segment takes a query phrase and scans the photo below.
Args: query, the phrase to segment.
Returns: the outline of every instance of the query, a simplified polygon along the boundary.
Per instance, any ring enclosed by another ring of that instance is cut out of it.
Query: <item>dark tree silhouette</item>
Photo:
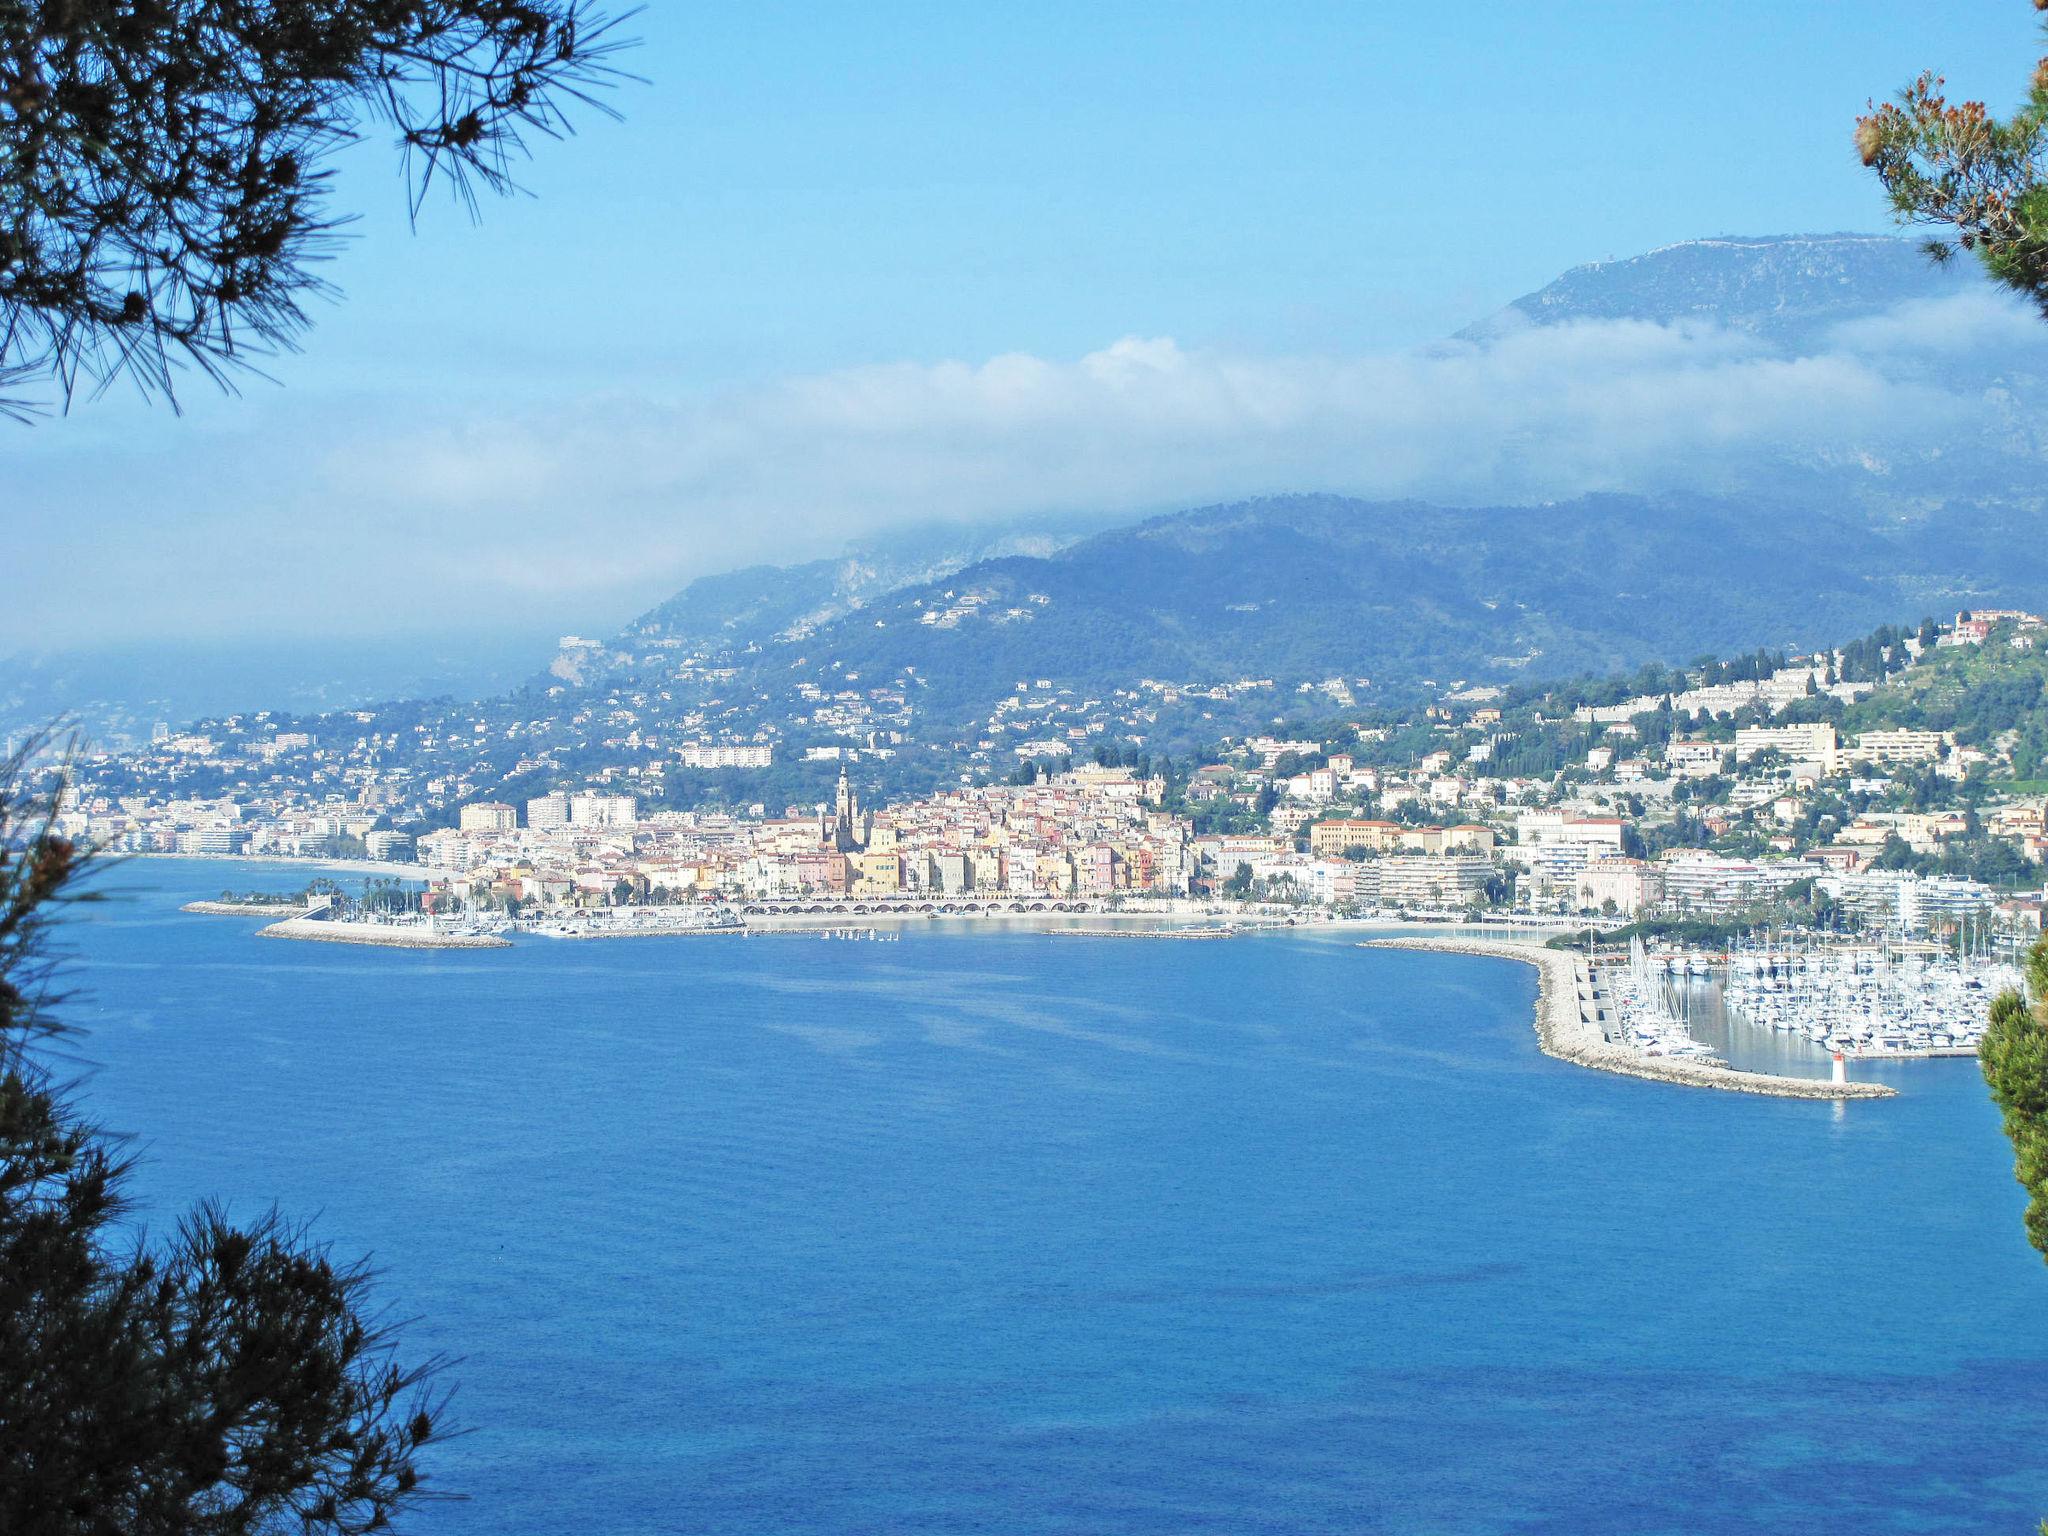
[[[1860,158],[1877,173],[1901,222],[1939,227],[1949,233],[1928,241],[1926,249],[1938,262],[1950,259],[1958,248],[1975,253],[1994,278],[2029,297],[2048,315],[2048,182],[2044,182],[2042,160],[2048,141],[2048,57],[2035,65],[2022,106],[2002,122],[1978,100],[1952,104],[1942,95],[1943,79],[1931,73],[1922,74],[1893,100],[1857,120],[1855,140]],[[2035,10],[2048,9],[2048,0],[2033,0]]]
[[[20,756],[0,764],[0,1530],[15,1536],[239,1536],[271,1532],[362,1533],[386,1528],[398,1512],[427,1496],[415,1460],[441,1434],[444,1402],[428,1385],[441,1363],[399,1364],[389,1329],[369,1308],[363,1267],[340,1264],[275,1214],[240,1228],[218,1208],[204,1205],[152,1244],[126,1219],[129,1159],[70,1103],[42,1060],[63,1033],[50,940],[52,919],[81,894],[88,858],[54,830],[54,791],[30,792]]]
[[[1941,78],[1923,73],[1899,97],[1858,119],[1855,139],[1863,162],[1877,172],[1901,221],[1945,226],[1954,238],[1929,241],[1929,255],[1946,261],[1957,247],[1975,253],[1995,279],[2028,296],[2048,317],[2048,185],[2041,162],[2048,147],[2048,57],[2036,63],[2023,106],[2002,122],[1979,101],[1952,105],[1941,95]],[[2015,1152],[2015,1176],[2030,1196],[2025,1221],[2030,1242],[2048,1257],[2048,938],[2031,949],[2025,970],[2030,994],[2008,991],[1993,1001],[1978,1061]],[[1879,865],[1899,861],[1889,843]],[[1919,636],[1927,644],[1935,627],[1927,620]],[[2033,0],[2035,10],[2048,10],[2048,0]]]
[[[394,134],[409,177],[413,209],[440,182],[474,210],[477,190],[506,191],[530,137],[566,134],[573,105],[607,110],[596,93],[617,80],[618,20],[582,0],[0,0],[0,380],[53,377],[63,396],[125,376],[150,395],[173,399],[176,371],[189,365],[224,386],[254,359],[293,345],[308,323],[304,302],[325,287],[314,268],[330,251],[339,221],[327,204],[330,172],[321,165],[336,148],[381,127]]]
[[[2024,1220],[2031,1244],[2048,1257],[2048,939],[2037,943],[2028,955],[2026,972],[2032,1003],[2018,991],[2003,992],[1992,1004],[1988,1025],[1979,1050],[1980,1065],[2015,1152],[2015,1177],[2031,1196]]]

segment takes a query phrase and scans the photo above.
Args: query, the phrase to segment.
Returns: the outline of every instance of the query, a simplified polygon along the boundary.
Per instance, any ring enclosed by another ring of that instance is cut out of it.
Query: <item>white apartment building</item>
[[[1938,877],[1922,877],[1910,872],[1872,870],[1853,874],[1840,872],[1823,875],[1816,884],[1835,901],[1868,923],[1908,934],[1924,932],[1941,916],[1980,916],[1992,907],[1992,892],[1976,882]]]
[[[1709,777],[1722,771],[1731,749],[1727,744],[1709,740],[1673,738],[1664,746],[1664,763],[1673,773],[1686,778]]]
[[[1482,898],[1496,868],[1490,859],[1474,856],[1446,855],[1434,857],[1397,856],[1381,859],[1366,867],[1376,869],[1379,877],[1379,903],[1386,906],[1464,906]]]
[[[1947,733],[1923,730],[1894,729],[1863,732],[1856,738],[1854,754],[1857,758],[1890,763],[1932,763],[1940,761],[1953,744],[1953,738]]]
[[[623,827],[638,824],[638,802],[634,796],[599,793],[585,793],[572,796],[569,802],[569,825],[576,827]]]
[[[506,803],[485,801],[463,806],[459,814],[459,829],[466,832],[505,832],[517,830],[518,814],[514,807]]]
[[[1832,772],[1839,752],[1839,739],[1834,725],[1826,721],[1805,724],[1743,727],[1736,731],[1735,756],[1738,764],[1747,762],[1766,750],[1777,750],[1795,762],[1812,762],[1820,765],[1824,772]]]
[[[382,860],[397,860],[410,859],[412,852],[413,840],[410,835],[392,830],[364,832],[363,839],[366,850],[371,858]]]
[[[1634,917],[1657,906],[1664,898],[1664,875],[1658,867],[1645,861],[1631,858],[1606,858],[1589,863],[1580,870],[1575,887],[1576,905],[1580,910],[1605,911],[1611,902],[1613,910],[1623,916]]]
[[[215,825],[180,833],[177,837],[177,851],[184,854],[223,855],[239,854],[248,851],[252,835],[246,830],[237,826]]]
[[[1702,850],[1685,849],[1669,851],[1658,860],[1664,885],[1663,904],[1669,910],[1707,914],[1727,913],[1772,900],[1786,888],[1817,873],[1812,865],[1793,862],[1762,863],[1725,857]]]
[[[1561,896],[1572,897],[1576,894],[1581,874],[1594,861],[1595,851],[1584,844],[1558,842],[1538,845],[1527,850],[1525,857],[1531,876],[1531,894],[1539,900],[1546,900]]]
[[[772,765],[773,749],[770,745],[690,743],[682,746],[679,753],[682,765],[687,768],[700,769],[766,768]]]
[[[465,871],[484,858],[481,839],[456,829],[442,829],[422,836],[417,840],[415,852],[418,862],[437,868],[458,872]]]
[[[1621,851],[1626,821],[1621,818],[1575,816],[1559,810],[1532,810],[1523,812],[1517,819],[1517,840],[1524,849],[1567,845],[1593,850]]]
[[[528,799],[526,803],[526,821],[529,829],[544,830],[566,826],[569,822],[569,796],[559,791]]]

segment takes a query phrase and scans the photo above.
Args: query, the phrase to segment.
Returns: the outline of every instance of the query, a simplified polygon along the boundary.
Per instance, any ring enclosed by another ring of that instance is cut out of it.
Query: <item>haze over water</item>
[[[412,1520],[421,1533],[912,1532],[1546,1532],[2021,1531],[2048,1506],[2037,1428],[2048,1412],[2041,1262],[2025,1247],[2007,1149],[1971,1061],[1861,1068],[1902,1088],[1897,1101],[1839,1106],[1706,1093],[1604,1076],[1541,1058],[1530,1027],[1534,972],[1498,961],[1360,950],[1328,934],[1175,945],[941,927],[886,946],[787,936],[547,944],[462,956],[253,941],[254,922],[179,916],[179,902],[282,878],[215,864],[146,862],[113,873],[117,896],[75,924],[93,1112],[140,1139],[154,1225],[202,1194],[311,1216],[344,1255],[373,1249],[414,1350],[460,1353],[458,1418],[475,1432],[432,1458],[434,1477],[470,1497]]]

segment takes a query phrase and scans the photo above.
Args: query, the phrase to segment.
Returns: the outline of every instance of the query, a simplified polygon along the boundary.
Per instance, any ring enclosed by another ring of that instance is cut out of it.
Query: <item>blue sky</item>
[[[269,631],[317,617],[330,630],[607,628],[694,574],[745,559],[809,557],[896,521],[1160,507],[1203,492],[1171,463],[1072,439],[1073,407],[1046,404],[1064,378],[1179,377],[1182,358],[1226,360],[1201,386],[1205,413],[1278,367],[1289,397],[1342,387],[1345,367],[1439,337],[1575,265],[1704,234],[1886,229],[1878,192],[1848,147],[1853,115],[1923,66],[1944,70],[1954,92],[2010,103],[2043,45],[2022,1],[1660,4],[693,5],[651,0],[618,121],[542,148],[523,179],[535,196],[485,206],[480,225],[438,203],[409,231],[394,157],[375,141],[347,156],[340,192],[363,219],[331,273],[347,297],[322,313],[305,349],[230,400],[191,387],[183,420],[115,395],[9,440],[16,563],[45,578],[0,623],[0,644]],[[1293,445],[1303,489],[1346,477],[1309,442],[1284,435],[1215,470],[1216,493],[1289,488]],[[802,477],[738,475],[734,458],[802,460],[821,444]],[[859,455],[860,498],[835,497],[833,456]],[[1088,458],[1120,461],[1114,475],[1035,473]]]

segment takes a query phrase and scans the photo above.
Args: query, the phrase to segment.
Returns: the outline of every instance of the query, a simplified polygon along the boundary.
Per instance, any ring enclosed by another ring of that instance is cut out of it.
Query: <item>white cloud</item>
[[[270,591],[350,593],[350,609],[374,623],[427,602],[452,623],[529,604],[582,605],[593,625],[699,573],[749,561],[814,557],[853,537],[934,518],[983,521],[1050,512],[1138,512],[1292,489],[1499,503],[1559,499],[1593,490],[1722,489],[1749,482],[1777,460],[1889,461],[1962,438],[1982,426],[1983,403],[1942,383],[1959,337],[2041,356],[2039,324],[2011,302],[1978,292],[1839,327],[1816,356],[1785,356],[1753,338],[1709,327],[1620,322],[1522,328],[1493,340],[1366,356],[1252,356],[1132,336],[1070,361],[1014,353],[978,362],[890,363],[786,380],[771,386],[673,398],[593,397],[517,413],[400,398],[325,411],[274,412],[234,477],[208,486],[213,526],[263,525],[238,566],[178,553],[179,518],[153,523],[110,507],[137,567],[201,582],[233,572],[241,599]],[[304,609],[293,599],[251,619],[270,624]],[[170,484],[142,462],[127,467],[135,480]]]
[[[1957,427],[1969,404],[1879,364],[1934,327],[1918,316],[1857,332],[1842,349],[1813,357],[1782,357],[1749,337],[1709,329],[1608,322],[1526,330],[1487,344],[1449,343],[1410,353],[1357,357],[1251,357],[1184,348],[1168,338],[1127,338],[1070,362],[1010,354],[979,363],[889,364],[805,378],[750,392],[661,402],[590,399],[549,418],[439,425],[338,456],[327,491],[336,496],[402,501],[443,514],[488,506],[513,519],[556,513],[597,524],[622,515],[637,529],[727,533],[734,518],[835,539],[913,517],[990,518],[1055,508],[1127,509],[1283,488],[1340,490],[1369,496],[1556,497],[1613,485],[1649,489],[1728,477],[1741,457],[1936,437]]]

